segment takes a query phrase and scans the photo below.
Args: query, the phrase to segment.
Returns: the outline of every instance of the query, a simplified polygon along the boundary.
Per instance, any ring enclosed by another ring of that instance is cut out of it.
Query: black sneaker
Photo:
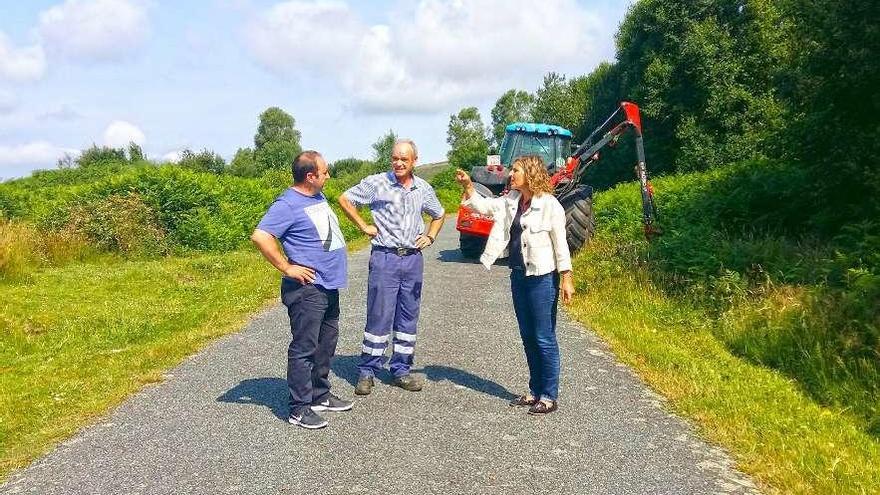
[[[353,402],[344,400],[331,393],[322,401],[311,406],[312,411],[318,412],[327,411],[333,412],[346,411],[350,410],[353,406]]]
[[[398,377],[394,377],[393,384],[405,390],[414,392],[422,390],[422,383],[410,374],[406,374]]]
[[[355,392],[356,395],[369,395],[371,392],[374,385],[373,376],[361,376],[358,381],[356,385]]]
[[[289,418],[289,423],[297,425],[307,429],[319,429],[327,426],[328,422],[310,408],[303,408],[299,414],[291,414]]]

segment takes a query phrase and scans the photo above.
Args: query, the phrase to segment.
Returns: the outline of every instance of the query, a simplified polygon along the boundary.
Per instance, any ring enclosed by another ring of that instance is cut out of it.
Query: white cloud
[[[140,0],[66,0],[64,4],[53,7],[41,13],[38,30],[41,40],[49,53],[76,60],[97,61],[111,61],[123,59],[140,47],[148,35],[149,23],[146,8]]]
[[[162,155],[161,160],[162,162],[166,162],[177,163],[181,160],[183,150],[174,150]]]
[[[122,121],[114,121],[105,130],[103,136],[105,145],[114,148],[122,148],[127,147],[130,142],[134,142],[142,147],[146,140],[145,134],[136,126],[128,122]]]
[[[353,57],[355,49],[367,28],[346,4],[336,1],[319,0],[315,2],[289,1],[275,5],[271,9],[257,15],[246,24],[244,31],[244,41],[252,56],[263,66],[277,73],[309,75],[310,71],[318,69],[330,72],[344,68]]]
[[[544,0],[538,8],[532,0],[484,0],[473,2],[427,0],[421,2],[409,18],[398,19],[394,26],[396,35],[395,48],[414,72],[430,74],[443,79],[476,79],[494,75],[507,76],[521,70],[550,70],[576,61],[580,64],[596,61],[598,40],[602,38],[610,39],[597,16],[589,13],[574,0]]]
[[[58,159],[65,154],[78,155],[78,150],[62,148],[45,141],[36,141],[29,143],[10,146],[0,145],[0,179],[4,179],[23,176],[36,169],[54,168]]]
[[[38,45],[27,47],[13,47],[4,33],[0,32],[0,80],[6,80],[14,82],[26,82],[38,80],[46,73],[46,61],[42,47]]]
[[[545,73],[553,71],[577,75],[587,73],[599,62],[613,55],[613,33],[617,26],[588,11],[574,0],[545,0],[537,11],[534,2],[527,0],[482,0],[478,2],[455,0],[423,0],[411,8],[393,12],[385,25],[368,26],[345,4],[325,1],[311,2],[293,1],[279,4],[255,17],[246,25],[245,42],[252,56],[264,66],[277,73],[292,74],[314,71],[340,82],[357,109],[378,112],[433,112],[451,105],[497,95],[512,87],[536,87]]]
[[[72,121],[82,119],[83,115],[79,113],[76,109],[67,104],[63,104],[56,109],[44,113],[38,116],[38,119],[42,121]]]

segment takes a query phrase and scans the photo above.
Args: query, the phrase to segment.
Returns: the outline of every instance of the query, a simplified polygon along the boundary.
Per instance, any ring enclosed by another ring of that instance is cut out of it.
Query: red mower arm
[[[656,225],[656,210],[653,198],[653,188],[647,178],[639,107],[636,104],[624,101],[616,111],[601,125],[594,130],[568,159],[565,167],[561,169],[551,177],[551,184],[557,188],[557,196],[563,195],[571,190],[580,183],[587,169],[599,159],[598,151],[609,145],[613,146],[624,132],[631,129],[635,132],[637,159],[635,173],[640,185],[641,192],[644,230],[646,238],[650,240],[654,237],[661,234],[662,230]],[[626,118],[603,134],[597,142],[593,143],[592,139],[607,126],[622,110]]]

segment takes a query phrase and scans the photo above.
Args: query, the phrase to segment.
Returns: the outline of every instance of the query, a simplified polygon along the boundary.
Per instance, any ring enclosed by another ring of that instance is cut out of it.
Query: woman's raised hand
[[[472,183],[469,174],[463,170],[459,168],[460,169],[456,169],[455,175],[455,179],[464,189],[468,189]]]

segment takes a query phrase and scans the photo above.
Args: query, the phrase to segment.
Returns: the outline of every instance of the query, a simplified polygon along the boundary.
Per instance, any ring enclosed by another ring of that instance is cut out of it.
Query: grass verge
[[[821,407],[795,381],[778,372],[734,355],[716,336],[721,321],[701,308],[657,290],[645,268],[628,269],[618,259],[620,246],[599,238],[574,261],[579,294],[571,308],[571,314],[603,337],[621,360],[634,368],[651,387],[668,398],[675,411],[693,420],[702,436],[727,448],[741,469],[750,474],[769,492],[816,494],[880,493],[880,442],[861,427],[860,422],[843,408]]]
[[[74,263],[61,268],[49,268],[30,275],[26,283],[0,284],[0,474],[0,482],[13,470],[24,466],[146,384],[161,381],[163,372],[216,337],[240,329],[247,317],[276,295],[278,275],[254,249],[230,253],[143,261],[106,260],[95,263]]]

